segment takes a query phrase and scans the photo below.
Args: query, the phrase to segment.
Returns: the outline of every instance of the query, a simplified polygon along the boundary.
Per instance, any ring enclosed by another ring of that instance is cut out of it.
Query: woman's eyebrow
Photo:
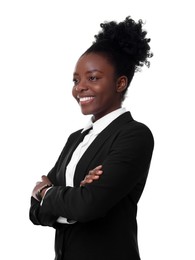
[[[93,70],[88,70],[86,73],[98,72],[103,73],[101,70],[95,69],[91,69]]]
[[[89,74],[95,72],[104,73],[100,70],[96,69],[92,69],[92,70],[85,71],[87,72],[84,74]],[[75,72],[74,71],[73,76],[79,76],[79,73]]]

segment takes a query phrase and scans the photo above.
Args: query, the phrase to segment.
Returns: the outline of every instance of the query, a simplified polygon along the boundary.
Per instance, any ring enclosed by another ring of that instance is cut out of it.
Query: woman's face
[[[94,117],[94,121],[95,121],[118,108],[120,108],[121,104],[121,95],[120,91],[119,82],[116,78],[114,68],[109,62],[103,55],[94,53],[88,53],[90,54],[85,54],[79,58],[78,62],[77,62],[73,76],[73,80],[74,84],[72,92],[74,97],[80,105],[82,113],[86,115],[92,114]]]

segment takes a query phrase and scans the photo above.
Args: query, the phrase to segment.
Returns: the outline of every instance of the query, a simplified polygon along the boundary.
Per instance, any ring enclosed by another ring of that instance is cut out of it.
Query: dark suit
[[[56,255],[56,260],[62,259],[71,260],[136,260],[140,259],[137,242],[137,225],[136,221],[137,203],[142,193],[147,177],[154,144],[152,135],[150,131],[144,124],[134,121],[128,111],[116,119],[100,133],[84,154],[78,163],[75,171],[74,182],[75,187],[66,187],[64,173],[66,168],[60,169],[63,161],[71,147],[80,134],[80,131],[73,133],[69,138],[54,168],[49,172],[48,176],[55,186],[47,192],[42,207],[33,197],[31,200],[30,219],[35,224],[51,226],[56,228],[56,237],[55,241]],[[83,187],[79,187],[81,181],[89,171],[101,164],[103,165],[103,174],[100,179]],[[71,225],[56,223],[56,219],[60,216],[77,221],[77,223]]]

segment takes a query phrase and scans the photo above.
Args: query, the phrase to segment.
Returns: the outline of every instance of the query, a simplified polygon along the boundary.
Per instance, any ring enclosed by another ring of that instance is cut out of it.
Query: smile
[[[93,102],[94,97],[90,96],[88,97],[78,97],[79,103],[82,104],[86,104],[91,102],[92,100]]]
[[[80,100],[81,102],[86,101],[93,99],[93,97],[84,97],[80,98]]]

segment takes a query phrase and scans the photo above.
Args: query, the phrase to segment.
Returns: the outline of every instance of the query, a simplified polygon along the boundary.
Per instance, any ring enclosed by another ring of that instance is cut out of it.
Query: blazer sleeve
[[[84,186],[85,187],[66,187],[58,186],[54,187],[48,191],[40,208],[39,214],[46,215],[55,214],[55,216],[61,216],[69,219],[73,219],[79,222],[86,222],[105,216],[111,208],[115,206],[119,201],[129,194],[136,190],[136,186],[143,182],[146,180],[150,164],[154,143],[153,137],[149,129],[144,125],[140,123],[134,125],[131,129],[127,128],[123,129],[116,137],[112,145],[109,150],[109,152],[102,162],[103,168],[103,174],[100,179]],[[137,200],[141,194],[136,198],[133,199]]]
[[[57,219],[58,217],[54,214],[50,212],[46,213],[42,213],[42,211],[40,211],[41,206],[39,201],[38,201],[32,197],[31,196],[30,204],[29,217],[33,224],[38,225],[49,226],[54,227]],[[55,185],[59,185],[57,180],[56,178],[56,174],[60,167],[64,156],[69,148],[71,144],[77,135],[81,130],[78,131],[70,135],[59,157],[54,166],[47,175],[51,182]]]

